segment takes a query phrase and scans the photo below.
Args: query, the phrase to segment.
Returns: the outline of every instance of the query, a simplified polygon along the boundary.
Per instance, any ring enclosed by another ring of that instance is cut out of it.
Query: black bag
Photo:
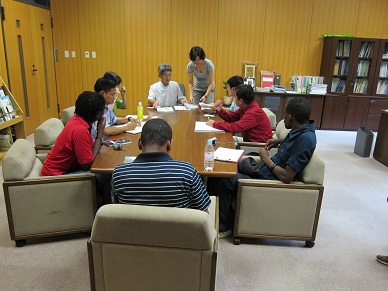
[[[257,179],[262,177],[262,172],[261,174],[260,168],[257,162],[251,157],[246,157],[248,158],[243,159],[238,162],[238,172],[249,176],[249,177]]]

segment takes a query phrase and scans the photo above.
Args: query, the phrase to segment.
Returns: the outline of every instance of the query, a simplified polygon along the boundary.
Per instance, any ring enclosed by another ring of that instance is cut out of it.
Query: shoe
[[[231,235],[232,234],[232,230],[230,229],[228,230],[223,232],[219,232],[219,239],[225,238]]]
[[[388,256],[377,255],[376,258],[377,261],[383,264],[388,266]]]

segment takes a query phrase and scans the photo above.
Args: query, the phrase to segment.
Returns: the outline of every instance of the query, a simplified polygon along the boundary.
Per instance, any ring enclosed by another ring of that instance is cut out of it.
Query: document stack
[[[327,84],[309,84],[307,87],[307,92],[308,94],[325,95],[327,92]]]
[[[321,76],[309,76],[293,75],[291,78],[291,83],[294,84],[295,90],[296,92],[301,93],[306,93],[307,91],[307,86],[310,84],[323,84],[324,78]]]
[[[270,91],[273,92],[282,93],[286,92],[287,88],[283,86],[277,85],[272,85]]]

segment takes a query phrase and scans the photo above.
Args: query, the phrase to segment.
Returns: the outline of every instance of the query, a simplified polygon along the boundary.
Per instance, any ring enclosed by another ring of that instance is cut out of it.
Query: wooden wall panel
[[[142,101],[145,105],[148,97],[149,86],[159,80],[157,69],[159,64],[163,62],[171,62],[172,47],[171,46],[171,1],[146,0],[148,1],[126,1],[124,6],[125,12],[124,30],[126,47],[125,47],[127,79],[129,83],[126,86],[130,88],[127,104],[127,111],[132,113],[136,112],[137,102]],[[172,63],[174,75],[175,78],[176,64]]]
[[[263,60],[260,69],[269,70],[281,74],[281,83],[285,85],[289,86],[292,74],[306,74],[306,58],[308,50],[308,46],[313,0],[301,0],[297,2],[284,0],[267,1],[266,9],[263,54]]]
[[[189,61],[189,55],[190,49],[194,46],[199,46],[203,48],[206,54],[206,58],[210,59],[215,64],[215,77],[217,82],[218,76],[218,67],[219,63],[217,53],[217,37],[219,9],[218,0],[200,0],[196,1],[180,0],[172,0],[172,15],[171,38],[171,61],[173,68],[173,79],[185,85],[186,91],[186,95],[188,95],[188,77],[186,68]]]
[[[243,76],[244,72],[243,61],[257,62],[258,64],[256,75],[256,81],[260,78],[259,68],[263,66],[263,43],[265,16],[265,8],[266,0],[248,0],[236,6],[236,1],[232,0],[219,0],[219,13],[217,45],[217,57],[218,61],[217,72],[216,85],[218,89],[215,94],[217,99],[222,99],[225,94],[222,81],[227,81],[228,78],[235,75]]]
[[[114,71],[121,76],[123,80],[126,80],[125,68],[126,60],[125,50],[127,46],[125,36],[123,32],[124,23],[124,4],[123,0],[108,1],[104,0],[85,1],[79,0],[78,4],[80,47],[81,52],[80,56],[82,71],[83,90],[93,90],[96,79],[103,76],[106,71]],[[89,58],[85,58],[85,51],[89,51]],[[96,58],[92,58],[92,52],[96,52]]]
[[[314,1],[314,4],[312,12],[312,16],[311,27],[309,35],[309,48],[306,60],[306,74],[319,75],[320,69],[321,57],[323,46],[323,34],[350,34],[355,35],[357,23],[357,17],[359,9],[359,4],[360,0],[328,0],[324,1]]]
[[[1,26],[0,33],[0,75],[3,81],[6,83],[6,84],[8,88],[8,77],[7,73],[6,60],[4,44],[3,37],[3,30]]]
[[[356,31],[356,37],[381,38],[388,39],[388,23],[387,19],[388,11],[388,1],[384,0],[361,0]]]
[[[54,46],[57,50],[58,60],[55,64],[56,70],[56,74],[58,101],[61,110],[74,105],[78,96],[83,90],[82,81],[84,77],[81,70],[81,53],[79,41],[80,37],[79,35],[78,20],[80,16],[78,14],[78,0],[68,0],[64,1],[58,0],[51,0],[51,12],[54,26],[53,29],[53,34]],[[69,51],[70,56],[69,58],[65,58],[64,52]],[[71,52],[74,51],[76,56],[75,58],[71,57]]]
[[[128,87],[129,107],[126,113],[135,113],[137,101],[146,101],[150,85],[158,80],[157,67],[161,62],[171,63],[173,70],[173,79],[188,86],[186,69],[190,47],[197,45],[203,47],[208,57],[215,63],[216,97],[223,98],[222,81],[235,74],[243,74],[243,61],[258,62],[258,72],[262,69],[274,71],[282,75],[281,84],[288,87],[292,74],[318,75],[323,42],[322,34],[352,34],[362,37],[388,38],[388,31],[385,16],[388,9],[388,2],[384,0],[328,0],[324,1],[308,0],[247,0],[243,2],[230,0],[200,0],[195,2],[187,0],[169,0],[162,2],[155,0],[140,1],[130,0],[70,0],[64,1],[52,0],[54,23],[60,22],[61,29],[54,28],[54,38],[69,50],[78,45],[80,50],[76,60],[80,69],[70,69],[59,62],[57,68],[58,88],[64,88],[58,92],[64,92],[66,88],[66,80],[72,80],[70,86],[82,79],[82,90],[92,89],[95,79],[107,70],[116,71],[123,79],[123,84]],[[83,56],[85,50],[97,52],[97,59],[86,60]],[[63,57],[63,48],[58,56]],[[65,63],[73,61],[70,57]],[[257,73],[258,80],[261,74]]]

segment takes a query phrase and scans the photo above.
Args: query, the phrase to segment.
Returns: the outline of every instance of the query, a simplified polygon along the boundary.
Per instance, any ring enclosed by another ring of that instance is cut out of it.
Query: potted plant
[[[223,81],[223,89],[225,89],[226,93],[224,97],[224,106],[230,106],[232,102],[233,98],[232,96],[229,96],[228,87],[228,85],[226,81]]]

